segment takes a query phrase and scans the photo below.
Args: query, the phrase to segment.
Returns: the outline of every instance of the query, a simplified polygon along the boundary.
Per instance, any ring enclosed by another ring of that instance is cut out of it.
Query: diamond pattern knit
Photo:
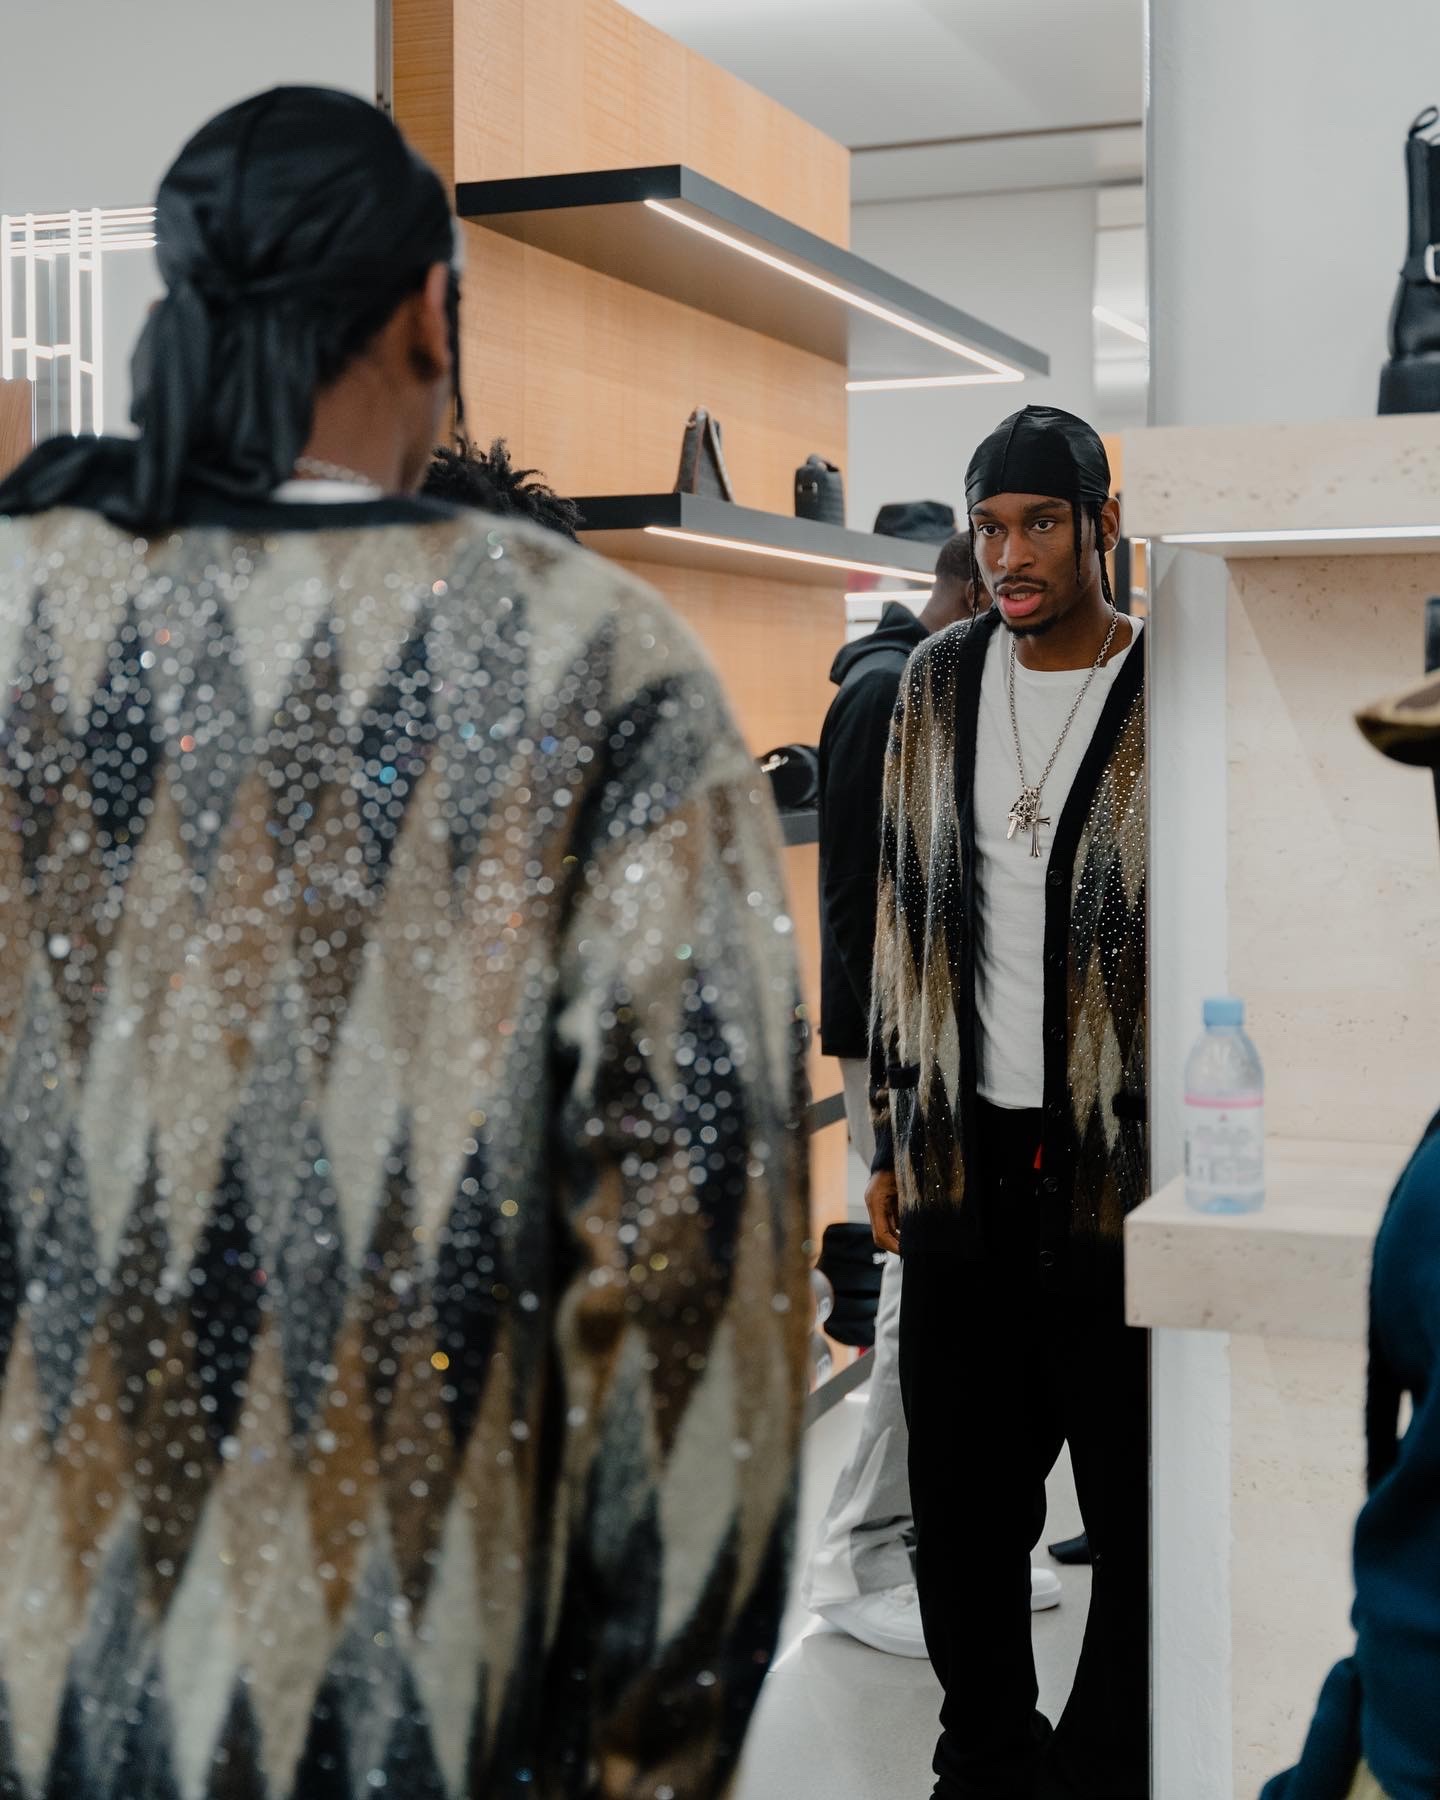
[[[0,1536],[0,1798],[14,1800],[466,1800],[503,1795],[704,1797],[724,1791],[782,1606],[807,1330],[800,1023],[769,802],[696,645],[647,589],[536,532],[419,506],[340,509],[318,530],[268,509],[137,541],[82,510],[0,522]]]

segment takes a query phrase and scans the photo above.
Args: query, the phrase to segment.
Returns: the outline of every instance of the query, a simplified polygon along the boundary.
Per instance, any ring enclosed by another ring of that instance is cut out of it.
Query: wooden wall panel
[[[10,472],[29,452],[33,443],[33,400],[31,384],[24,379],[0,380],[0,478]]]
[[[431,163],[448,187],[455,181],[455,116],[454,0],[391,0],[393,53],[392,94],[394,113],[415,149]]]
[[[722,423],[728,464],[740,503],[786,513],[793,509],[793,470],[813,452],[845,462],[847,402],[842,369],[833,363],[477,227],[466,227],[467,271],[461,357],[468,418],[476,438],[505,434],[523,465],[540,467],[559,491],[578,493],[667,492],[674,483],[685,422],[694,406],[705,405]]]
[[[749,86],[689,51],[612,0],[450,0],[455,8],[456,178],[497,179],[679,161],[836,243],[849,244],[849,151]],[[396,24],[397,94],[402,34]]]

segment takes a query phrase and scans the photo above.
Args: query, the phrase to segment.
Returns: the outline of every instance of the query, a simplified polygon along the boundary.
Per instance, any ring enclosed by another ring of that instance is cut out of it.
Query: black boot
[[[1440,130],[1440,111],[1431,106],[1415,120],[1406,145],[1406,162],[1409,198],[1409,246],[1390,321],[1389,336],[1391,359],[1381,373],[1379,414],[1440,411]]]

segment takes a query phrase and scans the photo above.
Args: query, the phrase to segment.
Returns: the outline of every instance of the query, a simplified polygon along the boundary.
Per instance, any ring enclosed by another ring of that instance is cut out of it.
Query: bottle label
[[[1264,1123],[1263,1100],[1260,1096],[1245,1096],[1232,1099],[1186,1096],[1185,1179],[1191,1196],[1202,1201],[1245,1200],[1258,1198],[1264,1191]]]

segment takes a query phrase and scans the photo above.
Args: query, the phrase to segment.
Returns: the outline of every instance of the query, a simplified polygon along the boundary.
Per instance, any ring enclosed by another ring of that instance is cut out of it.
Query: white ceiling
[[[1143,0],[625,0],[630,9],[853,147],[1140,120],[1142,103]]]

